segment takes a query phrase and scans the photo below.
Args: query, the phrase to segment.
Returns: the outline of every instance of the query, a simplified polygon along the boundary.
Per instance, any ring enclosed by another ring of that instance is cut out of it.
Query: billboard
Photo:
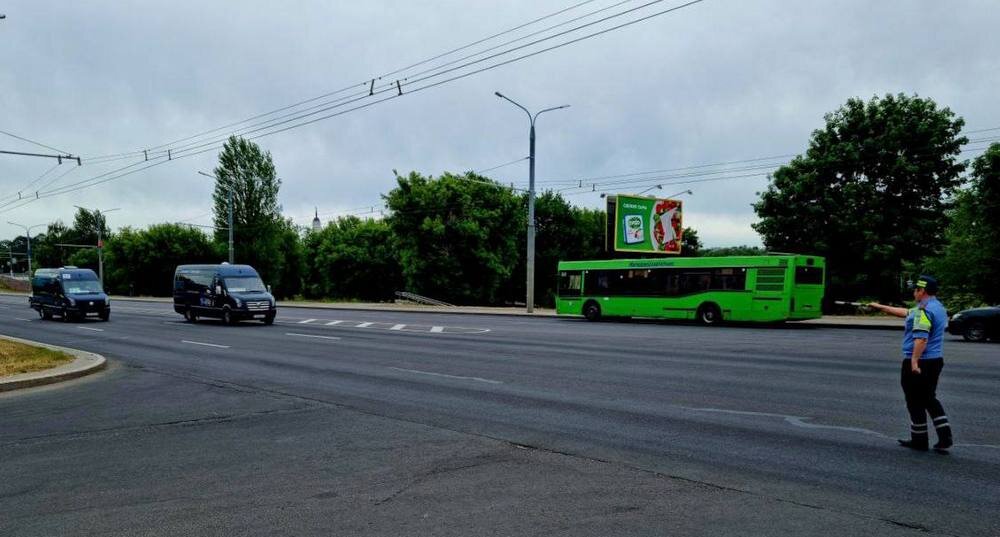
[[[609,251],[659,254],[680,254],[683,229],[682,220],[682,202],[678,200],[621,194],[607,197],[608,233],[607,239]]]

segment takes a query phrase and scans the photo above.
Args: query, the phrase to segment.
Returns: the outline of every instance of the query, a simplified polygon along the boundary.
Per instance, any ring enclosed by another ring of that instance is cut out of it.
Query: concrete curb
[[[88,375],[106,368],[107,364],[106,358],[98,354],[4,335],[0,335],[0,338],[30,345],[61,351],[76,356],[74,360],[68,364],[41,371],[14,375],[0,380],[0,392],[4,392],[56,383],[73,379]]]

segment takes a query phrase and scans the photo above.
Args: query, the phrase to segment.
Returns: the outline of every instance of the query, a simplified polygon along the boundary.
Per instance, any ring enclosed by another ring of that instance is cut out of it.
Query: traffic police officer
[[[929,447],[927,415],[931,417],[939,441],[933,446],[936,451],[944,453],[953,445],[952,433],[946,413],[936,397],[936,389],[943,364],[943,341],[948,320],[945,308],[937,299],[938,282],[931,276],[921,275],[911,287],[917,305],[911,309],[895,307],[874,303],[869,305],[885,313],[905,318],[902,352],[904,357],[901,366],[901,382],[911,422],[911,439],[899,441],[900,445],[914,450],[927,451]]]

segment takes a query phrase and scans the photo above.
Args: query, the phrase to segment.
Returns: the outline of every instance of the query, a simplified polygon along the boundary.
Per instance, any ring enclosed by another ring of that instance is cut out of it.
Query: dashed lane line
[[[362,322],[355,327],[358,328],[366,328],[370,327],[376,323],[373,322]]]
[[[393,367],[387,367],[390,369],[402,372],[447,378],[459,380],[467,380],[492,384],[503,384],[503,382],[501,381],[477,377],[461,376],[438,373],[418,370]]]
[[[298,337],[315,338],[319,339],[336,340],[340,340],[340,337],[308,334],[296,333],[285,333],[286,336]]]
[[[208,343],[200,342],[185,340],[181,340],[182,343],[212,347],[217,348],[229,349],[231,346]]]
[[[104,329],[98,328],[88,327],[82,326],[78,326],[75,328],[86,330],[101,332],[104,332]]]
[[[308,324],[313,322],[317,320],[318,319],[305,319],[297,322],[299,323],[297,324]]]

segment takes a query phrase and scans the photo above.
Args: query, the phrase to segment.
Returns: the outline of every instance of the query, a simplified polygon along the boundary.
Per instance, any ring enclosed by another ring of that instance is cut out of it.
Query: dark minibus
[[[42,319],[51,319],[55,314],[66,322],[93,316],[99,317],[103,321],[108,321],[110,317],[110,298],[104,291],[98,276],[92,270],[73,267],[37,269],[31,282],[32,290],[29,300],[29,306],[37,311]]]
[[[273,324],[276,314],[276,304],[268,286],[265,286],[256,270],[248,265],[232,265],[225,263],[217,265],[180,265],[175,270],[173,295],[175,312],[183,315],[188,322],[195,322],[200,318],[211,318],[220,319],[226,324],[233,324],[242,320],[259,320],[268,325]]]

